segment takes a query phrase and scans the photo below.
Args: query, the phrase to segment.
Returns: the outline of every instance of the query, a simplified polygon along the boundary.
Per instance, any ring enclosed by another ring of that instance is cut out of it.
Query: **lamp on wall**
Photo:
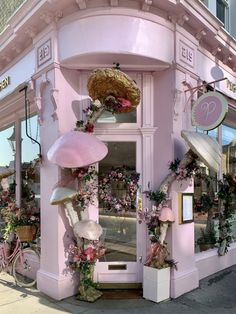
[[[13,152],[14,155],[16,152],[16,141],[15,130],[15,126],[14,126],[12,135],[8,138],[7,139],[11,148]]]

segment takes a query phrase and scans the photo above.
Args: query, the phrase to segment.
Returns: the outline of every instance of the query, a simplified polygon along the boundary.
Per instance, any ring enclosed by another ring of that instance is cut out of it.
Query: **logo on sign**
[[[196,126],[205,130],[211,130],[215,128],[221,124],[224,119],[226,114],[228,110],[228,104],[226,98],[217,92],[209,92],[202,95],[194,104],[192,110],[192,123]]]
[[[51,40],[50,38],[49,40],[48,40],[38,48],[37,52],[37,56],[38,66],[39,67],[43,64],[48,61],[52,58]]]
[[[181,40],[179,45],[180,51],[180,60],[188,65],[192,67],[194,67],[194,50],[183,42]]]

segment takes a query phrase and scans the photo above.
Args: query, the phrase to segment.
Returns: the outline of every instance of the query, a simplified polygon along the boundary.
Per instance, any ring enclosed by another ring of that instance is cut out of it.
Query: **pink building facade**
[[[181,158],[188,148],[181,135],[181,130],[193,130],[191,119],[191,102],[198,97],[197,93],[192,93],[191,88],[214,81],[219,81],[211,86],[225,96],[229,104],[229,109],[226,119],[228,127],[236,128],[236,75],[235,40],[225,31],[220,21],[199,1],[184,0],[180,1],[130,1],[112,0],[108,1],[64,0],[55,1],[49,0],[33,1],[25,2],[11,19],[7,27],[0,35],[0,129],[4,130],[10,125],[15,124],[17,141],[15,165],[16,171],[16,184],[21,178],[21,137],[20,122],[24,115],[24,95],[18,91],[28,83],[28,96],[32,105],[32,113],[37,114],[40,125],[40,139],[42,150],[42,163],[40,169],[41,250],[41,262],[37,277],[38,288],[47,295],[59,300],[77,293],[78,279],[66,271],[67,254],[66,248],[70,242],[71,230],[63,207],[50,205],[49,201],[54,186],[61,179],[61,169],[47,160],[47,152],[57,138],[75,127],[76,121],[83,118],[83,110],[88,104],[87,80],[92,70],[97,68],[112,67],[114,63],[119,63],[122,70],[135,80],[141,91],[141,102],[134,115],[120,116],[103,116],[96,125],[95,135],[104,142],[114,151],[118,149],[120,159],[134,162],[136,169],[141,175],[140,182],[143,191],[150,189],[155,191],[168,173],[168,162],[177,158]],[[177,221],[168,229],[167,241],[172,258],[178,261],[178,271],[171,270],[171,297],[175,298],[197,287],[200,279],[232,265],[236,263],[236,244],[232,243],[227,254],[219,258],[217,248],[198,253],[195,248],[196,223],[179,224],[179,206],[178,195],[182,192],[194,193],[194,182],[187,182],[181,185],[176,182],[171,186],[171,205]],[[142,283],[143,264],[147,254],[148,241],[146,227],[135,219],[118,232],[123,236],[133,228],[131,236],[135,244],[135,259],[130,261],[114,260],[105,260],[96,264],[95,279],[101,283],[138,284]],[[100,220],[98,206],[93,205],[89,210],[90,218]],[[119,223],[115,217],[110,217],[110,221],[106,221],[107,233]],[[143,196],[143,207],[152,205]],[[21,189],[17,184],[17,196],[20,200]],[[3,82],[10,77],[8,85]]]

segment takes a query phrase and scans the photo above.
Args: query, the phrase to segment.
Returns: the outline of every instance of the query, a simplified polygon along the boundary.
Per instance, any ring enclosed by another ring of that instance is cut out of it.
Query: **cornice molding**
[[[72,15],[76,6],[79,8],[78,12],[82,14],[76,17],[84,18],[86,16],[105,14],[120,14],[134,16],[146,19],[156,23],[160,23],[174,31],[176,25],[184,29],[197,39],[199,44],[209,51],[215,53],[215,48],[218,47],[222,50],[214,55],[231,68],[235,68],[236,64],[236,40],[231,36],[227,32],[223,27],[223,24],[215,17],[209,11],[200,1],[186,0],[166,0],[162,2],[155,0],[142,0],[140,8],[140,1],[130,1],[122,2],[121,8],[121,1],[117,0],[95,0],[89,3],[89,7],[86,0],[29,0],[24,2],[17,12],[11,18],[8,25],[0,36],[0,54],[10,55],[11,60],[15,59],[20,52],[16,48],[16,41],[20,46],[21,52],[28,47],[33,38],[44,31],[45,28],[52,23],[57,23],[64,14]],[[1,65],[2,69],[7,66],[9,62],[5,59]],[[227,61],[229,55],[233,58]],[[64,20],[67,20],[66,15]]]

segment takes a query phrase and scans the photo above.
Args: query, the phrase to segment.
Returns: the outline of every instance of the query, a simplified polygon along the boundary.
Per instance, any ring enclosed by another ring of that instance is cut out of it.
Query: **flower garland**
[[[173,174],[173,175],[177,181],[180,181],[185,180],[192,177],[195,171],[199,168],[198,166],[197,159],[193,159],[192,161],[185,165],[186,166],[181,165],[181,161],[177,158],[169,164],[169,169]]]
[[[218,252],[219,255],[223,255],[228,252],[228,248],[230,245],[232,238],[231,236],[232,232],[232,226],[231,221],[233,214],[235,210],[234,200],[236,199],[236,178],[229,174],[223,176],[223,180],[219,181],[218,184],[219,188],[218,192],[218,196],[223,206],[223,210],[220,214],[219,219],[219,232],[220,230],[219,244],[220,246]]]
[[[72,176],[78,180],[79,184],[79,192],[73,202],[75,206],[75,208],[79,208],[81,212],[82,211],[83,211],[91,204],[93,204],[97,191],[97,180],[98,174],[95,168],[95,166],[90,166],[88,167],[74,169],[72,169]]]
[[[139,174],[134,171],[130,171],[125,166],[120,168],[112,169],[112,171],[104,175],[99,178],[98,190],[99,200],[103,208],[108,211],[113,211],[121,214],[122,213],[136,207],[136,195],[139,187],[138,182],[139,178]]]

